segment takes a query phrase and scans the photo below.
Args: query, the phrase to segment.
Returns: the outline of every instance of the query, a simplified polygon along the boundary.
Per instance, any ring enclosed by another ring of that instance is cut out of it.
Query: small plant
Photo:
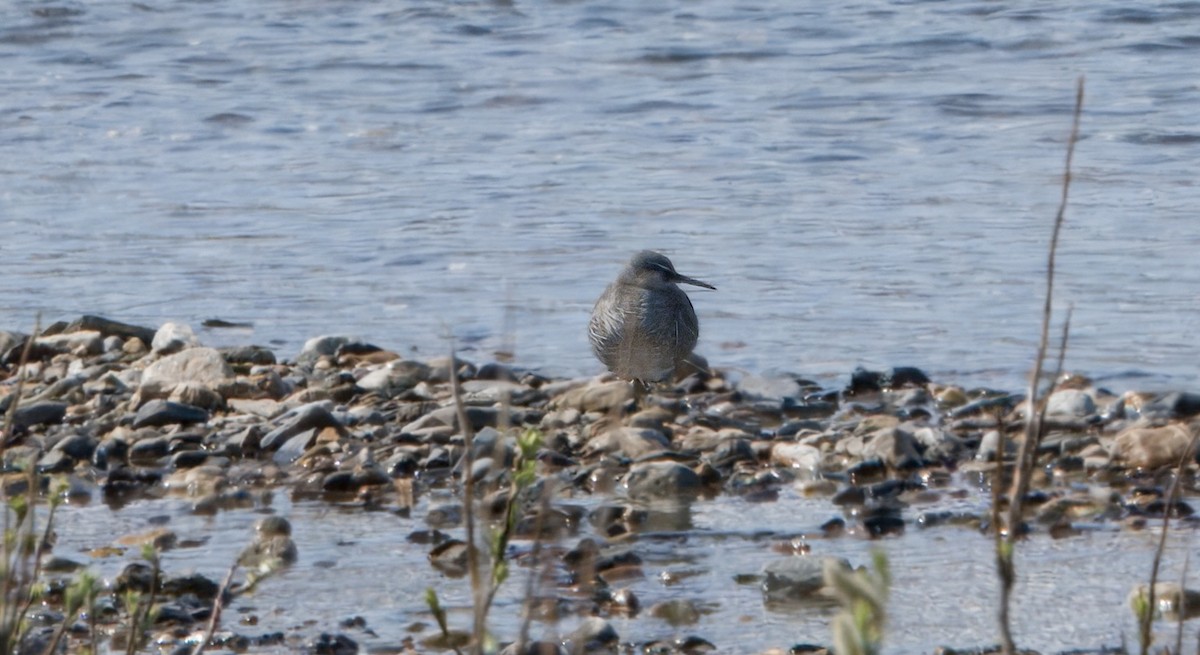
[[[825,584],[832,590],[842,610],[833,618],[832,631],[834,650],[839,655],[877,655],[881,653],[887,613],[886,606],[891,583],[890,569],[887,556],[879,549],[873,551],[873,569],[848,570],[834,558],[825,560],[824,573]]]

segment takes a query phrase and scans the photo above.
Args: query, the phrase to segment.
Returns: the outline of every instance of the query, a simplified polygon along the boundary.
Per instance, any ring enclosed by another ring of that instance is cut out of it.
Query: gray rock
[[[767,564],[763,569],[762,589],[765,601],[774,602],[798,601],[817,597],[825,586],[824,573],[825,561],[831,560],[848,569],[850,568],[849,562],[843,558],[798,556],[775,560]]]
[[[158,355],[165,355],[175,353],[186,349],[201,346],[200,342],[189,325],[171,322],[167,322],[161,326],[155,334],[151,342],[152,353]]]
[[[266,451],[273,451],[278,449],[286,442],[299,433],[311,430],[318,430],[328,427],[333,427],[341,433],[346,430],[331,412],[333,406],[330,401],[319,401],[306,404],[285,413],[275,420],[276,428],[262,438],[260,444],[261,448]]]
[[[205,423],[209,420],[209,413],[201,408],[181,403],[156,399],[148,402],[138,409],[132,426],[136,429],[144,427],[155,427],[174,424]]]
[[[429,428],[440,427],[447,427],[459,432],[457,408],[453,405],[448,405],[437,409],[405,425],[401,431],[405,433],[419,433]],[[473,430],[479,431],[486,427],[494,427],[499,424],[501,409],[494,407],[466,407],[465,412]],[[523,412],[519,409],[515,408],[510,410],[509,423],[519,425],[522,421]]]
[[[197,383],[213,390],[234,379],[234,373],[218,351],[212,348],[198,347],[189,349],[162,358],[147,367],[143,373],[139,393],[146,398],[159,398],[169,396],[176,385],[187,382]]]
[[[37,463],[37,470],[41,473],[63,473],[71,471],[75,467],[76,460],[62,451],[55,450],[51,450],[41,457]]]
[[[641,462],[632,466],[625,478],[624,484],[627,493],[631,498],[650,499],[659,498],[663,499],[694,498],[701,492],[702,482],[699,476],[693,471],[680,463],[668,461]]]
[[[648,428],[618,427],[603,431],[588,441],[585,452],[589,454],[603,453],[608,454],[621,454],[633,460],[652,453],[660,452],[670,448],[670,443],[666,436],[660,431]]]
[[[315,442],[318,431],[317,429],[309,429],[295,433],[290,436],[274,450],[273,461],[280,463],[290,463],[302,456]],[[264,447],[263,450],[271,451],[273,449]]]
[[[915,440],[911,434],[905,430],[898,428],[883,428],[872,433],[862,449],[862,458],[867,459],[878,458],[891,467],[897,469],[916,467],[921,465],[922,459],[917,449]]]
[[[1091,394],[1083,390],[1075,389],[1061,389],[1051,394],[1046,402],[1046,416],[1057,420],[1083,418],[1096,414],[1096,405],[1095,400]]]

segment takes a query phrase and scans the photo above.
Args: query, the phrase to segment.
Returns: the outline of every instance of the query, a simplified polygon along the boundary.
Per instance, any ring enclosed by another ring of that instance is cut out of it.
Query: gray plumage
[[[661,382],[671,378],[678,364],[692,353],[699,337],[699,324],[690,300],[677,283],[683,283],[715,290],[715,286],[677,273],[669,258],[659,253],[647,250],[636,254],[614,282],[607,287],[595,304],[589,325],[589,338],[595,355],[608,369],[621,378],[643,382]]]

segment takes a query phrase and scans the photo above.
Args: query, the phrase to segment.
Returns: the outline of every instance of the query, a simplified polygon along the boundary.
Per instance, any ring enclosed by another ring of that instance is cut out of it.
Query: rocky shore
[[[186,497],[193,513],[207,515],[254,506],[262,492],[285,489],[292,497],[410,514],[433,491],[449,492],[456,501],[432,505],[407,546],[426,550],[429,564],[451,580],[465,575],[463,481],[473,481],[481,520],[497,524],[512,505],[511,546],[515,567],[551,569],[535,613],[541,622],[574,617],[560,642],[537,642],[535,652],[728,652],[728,645],[709,642],[699,622],[703,605],[681,600],[642,607],[630,576],[645,575],[638,546],[652,508],[728,495],[770,504],[787,488],[828,503],[831,518],[810,534],[769,544],[778,556],[754,577],[766,604],[820,600],[823,558],[805,554],[815,540],[903,538],[905,532],[951,525],[990,531],[987,510],[925,511],[932,501],[988,487],[997,465],[999,444],[1019,445],[1027,406],[1021,394],[940,384],[915,368],[853,372],[845,387],[828,388],[802,377],[693,373],[638,397],[629,383],[605,378],[554,380],[514,366],[437,358],[419,362],[364,342],[333,336],[312,338],[292,362],[261,346],[210,349],[184,324],[151,329],[86,315],[34,335],[0,331],[0,409],[9,419],[3,450],[3,493],[10,499],[35,488],[41,496],[120,507],[146,498]],[[1058,379],[1047,405],[1047,422],[1024,530],[1069,539],[1087,524],[1142,531],[1168,514],[1181,530],[1196,530],[1198,392],[1113,394],[1075,374]],[[131,552],[123,574],[105,583],[94,619],[116,649],[130,619],[121,595],[132,589],[157,598],[150,633],[159,652],[190,652],[204,637],[218,594],[229,597],[299,558],[285,517],[269,517],[249,539],[230,586],[203,575],[153,572]],[[251,652],[279,647],[338,654],[360,651],[353,628],[303,637],[252,634],[242,626],[221,625],[213,633],[212,648]],[[695,631],[668,642],[617,631],[609,619],[643,613]],[[50,594],[26,640],[25,652],[40,652],[62,619],[61,600]],[[83,564],[46,548],[44,574],[60,595]],[[426,625],[394,650],[437,653],[454,638]],[[1180,500],[1168,502],[1167,486],[1181,458],[1188,457]],[[158,549],[172,548],[176,537],[165,529],[147,538]],[[534,478],[514,493],[514,472],[524,463]],[[470,423],[474,451],[468,459],[460,416]],[[63,643],[86,644],[88,631],[80,626]],[[451,375],[461,383],[462,409],[453,401]],[[779,645],[783,652],[819,651],[824,647]]]

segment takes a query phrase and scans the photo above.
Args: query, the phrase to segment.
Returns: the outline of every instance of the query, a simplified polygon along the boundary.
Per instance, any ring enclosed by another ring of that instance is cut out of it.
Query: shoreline
[[[419,362],[345,337],[314,337],[292,363],[259,346],[208,349],[187,326],[169,323],[155,330],[87,316],[46,330],[30,346],[19,401],[16,370],[26,348],[18,333],[0,333],[3,372],[1,410],[16,406],[4,453],[6,497],[22,494],[31,480],[42,490],[59,489],[68,503],[104,502],[115,510],[142,499],[181,498],[201,517],[258,506],[258,494],[284,489],[291,497],[410,517],[422,498],[448,494],[461,502],[464,476],[481,487],[484,511],[512,479],[514,462],[526,462],[540,487],[551,488],[555,520],[545,525],[534,504],[520,505],[512,543],[555,543],[554,562],[572,582],[568,597],[590,588],[593,603],[567,612],[618,643],[641,643],[646,635],[616,633],[612,622],[644,612],[622,575],[644,566],[628,558],[654,529],[646,508],[736,498],[740,502],[770,505],[795,493],[827,509],[830,519],[787,540],[778,531],[768,547],[781,554],[756,574],[764,604],[810,602],[814,571],[792,569],[845,540],[905,540],[913,530],[989,530],[987,513],[961,500],[978,497],[996,467],[997,442],[1023,425],[1020,394],[939,384],[914,367],[851,372],[847,386],[833,389],[799,378],[743,375],[735,383],[722,372],[696,373],[650,391],[638,407],[630,384],[606,378],[550,379],[501,364],[437,358]],[[1099,526],[1120,531],[1145,531],[1169,513],[1177,530],[1196,531],[1197,461],[1193,452],[1182,498],[1169,505],[1164,484],[1200,426],[1200,393],[1186,392],[1109,394],[1081,376],[1063,376],[1047,403],[1047,431],[1025,526],[1032,538],[1070,539]],[[423,520],[431,528],[411,535],[415,555],[450,581],[462,578],[463,505],[452,502],[431,506]],[[267,524],[251,537],[235,587],[253,582],[244,574],[261,569],[264,579],[294,563],[292,527]],[[164,597],[176,630],[196,630],[198,611],[217,596],[214,579]],[[475,453],[468,461],[449,382],[452,369],[462,385],[463,414],[471,424]],[[435,652],[432,629],[416,631],[404,647]],[[168,534],[156,534],[149,542],[163,548],[180,547]],[[517,435],[532,432],[539,440],[524,453]],[[700,623],[691,637],[714,646]],[[589,511],[571,497],[600,499]],[[21,462],[34,462],[36,474],[19,471]],[[123,586],[119,578],[107,582],[115,594]],[[279,645],[248,643],[251,650]],[[338,634],[351,642],[369,637]]]

